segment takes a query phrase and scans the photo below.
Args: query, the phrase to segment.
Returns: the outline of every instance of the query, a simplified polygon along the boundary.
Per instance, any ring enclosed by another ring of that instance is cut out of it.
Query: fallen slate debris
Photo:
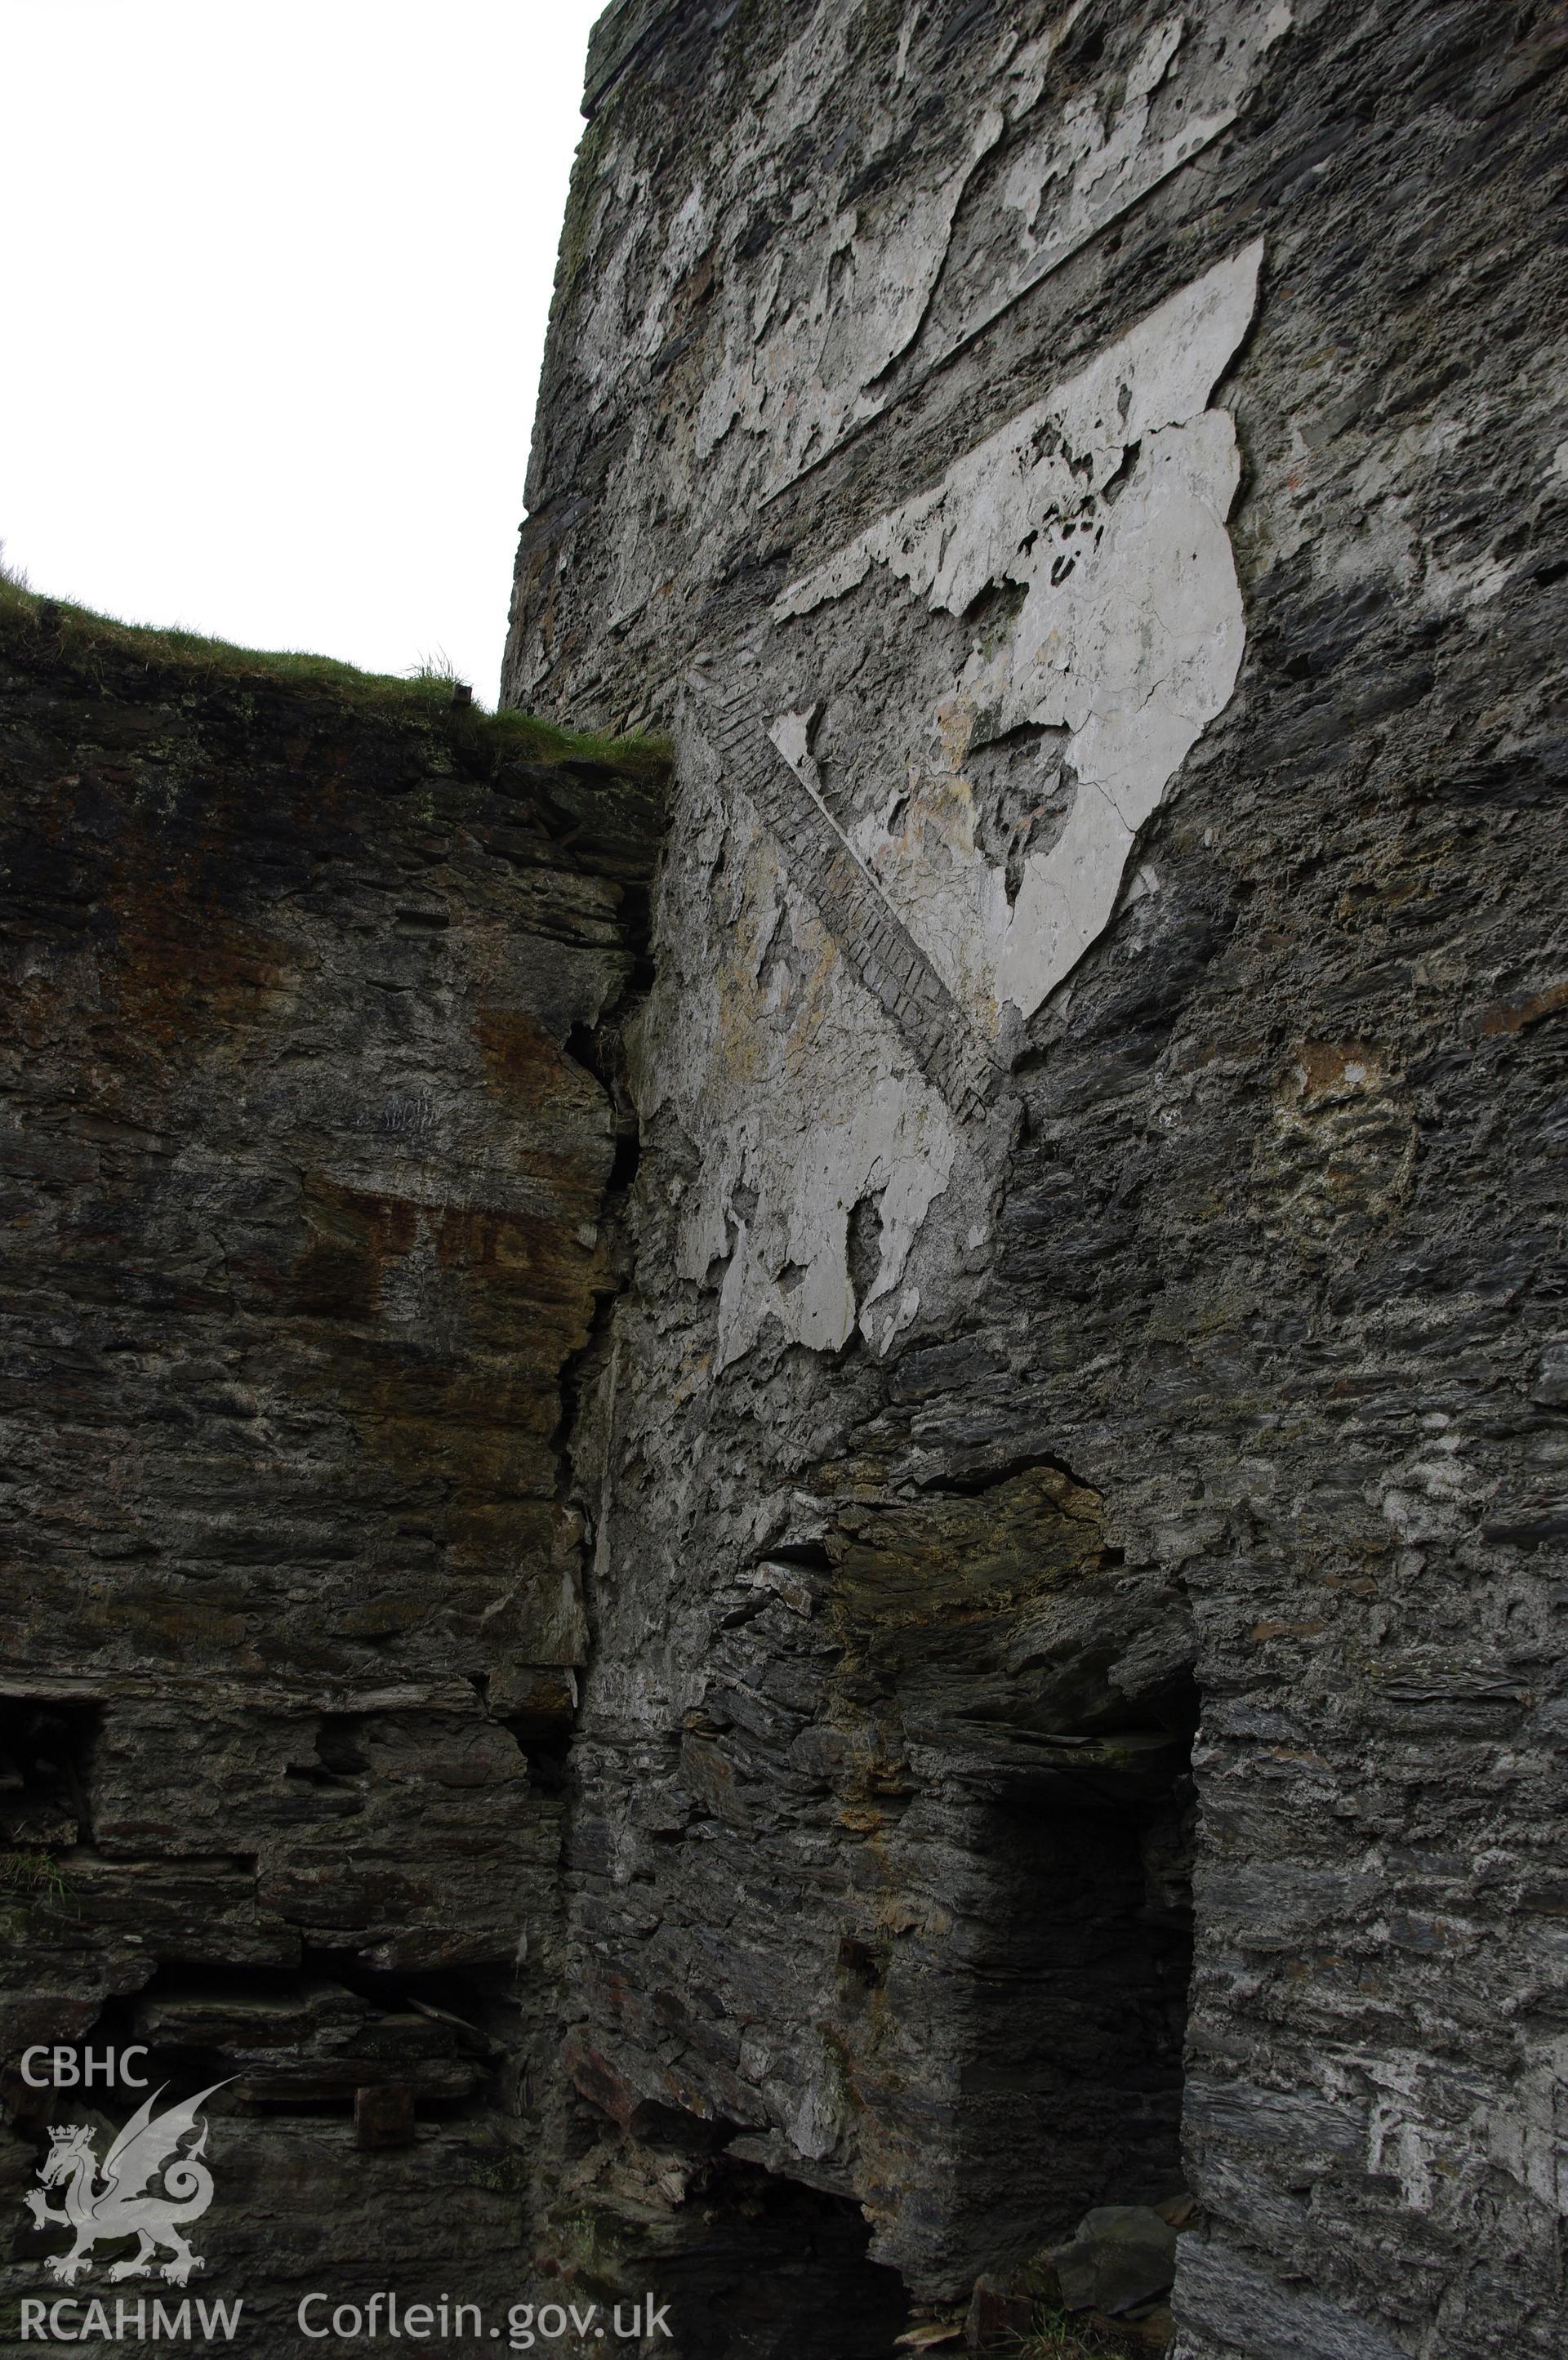
[[[1115,2319],[1167,2294],[1174,2278],[1178,2231],[1154,2208],[1139,2205],[1110,2205],[1090,2210],[1071,2242],[1051,2248],[1048,2256],[1060,2285],[1062,2303],[1069,2312],[1094,2308]]]

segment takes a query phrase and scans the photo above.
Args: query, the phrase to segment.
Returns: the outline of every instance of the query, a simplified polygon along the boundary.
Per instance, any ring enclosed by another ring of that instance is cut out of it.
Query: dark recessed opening
[[[1072,2230],[1094,2204],[1156,2204],[1182,2187],[1180,2129],[1188,1994],[1192,1962],[1191,1886],[1195,1811],[1190,1764],[1195,1699],[1187,1688],[1159,1703],[1160,1729],[1112,1732],[1096,1754],[1125,1750],[1137,1767],[1122,1775],[1086,1772],[1079,1791],[1059,1770],[1025,1775],[980,1805],[973,1826],[983,1896],[975,1904],[960,1985],[947,1999],[961,2021],[958,2085],[953,2092],[957,2201],[948,2227],[955,2264],[966,2272],[1010,2266]]]
[[[656,2289],[681,2325],[681,2351],[687,2360],[891,2360],[894,2339],[907,2323],[908,2300],[897,2272],[868,2259],[871,2229],[856,2202],[774,2175],[759,2166],[720,2157],[689,2199],[691,2243],[659,2260]]]
[[[0,1698],[0,1851],[25,1858],[52,1847],[66,1847],[91,1841],[89,1799],[91,1754],[101,1717],[96,1703],[17,1697]]]

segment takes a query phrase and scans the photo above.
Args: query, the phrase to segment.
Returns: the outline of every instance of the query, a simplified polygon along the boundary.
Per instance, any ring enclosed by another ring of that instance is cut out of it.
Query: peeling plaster
[[[630,1038],[646,1146],[627,1217],[638,1270],[614,1316],[622,1389],[584,1435],[614,1466],[578,1748],[596,1818],[571,1903],[583,2020],[633,2102],[676,2063],[694,2109],[745,2122],[754,2161],[863,2202],[880,2260],[944,2303],[1074,2211],[1039,1990],[986,1980],[1049,1861],[1015,1841],[1020,1769],[1067,1726],[1122,1728],[1191,1660],[1202,1692],[1192,2037],[1216,2070],[1190,2081],[1182,2162],[1239,2243],[1185,2241],[1174,2302],[1182,2353],[1557,2352],[1568,2056],[1540,2011],[1553,1970],[1550,1783],[1566,1712],[1551,1682],[1559,1328],[1547,1227],[1552,899],[1550,498],[1568,467],[1537,200],[1553,96],[1534,37],[1434,52],[1419,19],[1302,0],[1250,109],[1241,49],[1285,21],[1266,4],[1087,9],[1050,54],[1073,4],[798,8],[692,16],[675,79],[652,74],[589,135],[584,188],[613,145],[650,176],[628,317],[608,324],[624,381],[588,416],[572,342],[610,243],[573,249],[543,418],[552,509],[523,550],[516,647],[556,646],[550,711],[674,719],[681,740],[651,999]],[[1105,1502],[1095,1579],[1046,1579],[1047,1491],[1006,1471],[1040,1453]],[[1124,2072],[1082,2184],[1175,2186],[1176,2049],[1137,2087],[1169,2108],[1158,2167],[1134,2180]],[[899,1000],[927,969],[1001,1082],[971,1107]],[[1250,488],[1240,503],[1224,371],[1247,331],[1256,249],[1153,308],[1267,224],[1269,311],[1236,377]],[[1173,175],[984,335],[962,340],[1175,155]],[[942,258],[919,252],[852,334],[866,271],[927,220]],[[642,290],[670,254],[672,318],[641,374]],[[855,561],[794,615],[772,602],[843,542]],[[1268,660],[1243,701],[1241,580]],[[759,519],[762,492],[828,451],[843,454]],[[676,214],[700,181],[711,243],[687,255]],[[1176,1893],[1163,1830],[1145,1857],[1152,1899]],[[1049,1774],[1035,1818],[1082,1817]],[[1010,2076],[1023,2020],[1041,2076]]]
[[[1012,583],[1025,594],[1007,629],[992,644],[976,644],[929,730],[947,754],[945,775],[914,765],[883,807],[898,818],[861,827],[855,846],[961,1002],[992,1032],[1035,1011],[1102,931],[1115,905],[1129,849],[1200,736],[1231,697],[1244,650],[1244,616],[1226,525],[1239,475],[1233,422],[1208,397],[1241,343],[1255,310],[1263,246],[1257,240],[1168,299],[1087,366],[960,460],[931,488],[894,510],[780,597],[773,618],[784,625],[850,593],[883,566],[932,609],[962,617],[987,588]],[[962,770],[969,754],[1022,727],[1069,732],[1055,761],[1072,800],[1057,840],[1025,858],[1017,894],[976,842],[976,791]]]
[[[752,1347],[771,1317],[789,1339],[823,1351],[839,1349],[859,1325],[879,1349],[884,1351],[918,1301],[891,1300],[926,1216],[948,1182],[957,1141],[946,1106],[916,1076],[888,1071],[859,1089],[850,1075],[841,1075],[835,1105],[803,1106],[765,1141],[751,1124],[729,1135],[727,1156],[684,1239],[683,1275],[697,1277],[728,1250],[729,1261],[719,1301],[718,1360],[721,1367]],[[874,1201],[881,1226],[879,1264],[873,1280],[859,1304],[849,1272],[848,1223],[857,1203]],[[750,1220],[735,1212],[736,1198],[757,1200]]]
[[[781,713],[771,734],[911,937],[981,1032],[1005,1039],[1067,976],[1113,912],[1132,846],[1199,737],[1233,694],[1245,640],[1241,600],[1225,523],[1239,474],[1232,419],[1208,400],[1253,317],[1262,248],[1256,241],[1169,298],[1101,354],[779,598],[768,659],[774,676],[810,677],[809,652],[795,637],[821,608],[843,600],[851,635],[854,595],[881,569],[931,610],[963,619],[989,588],[1021,592],[1004,626],[976,626],[938,707],[866,716],[873,759],[908,747],[878,811],[844,822],[830,813],[810,754],[811,715]],[[683,1038],[667,1051],[683,1125],[701,1146],[701,1178],[682,1209],[676,1264],[687,1283],[718,1292],[717,1367],[751,1351],[770,1330],[815,1350],[839,1350],[858,1327],[879,1352],[917,1315],[924,1288],[913,1263],[934,1207],[953,1185],[961,1203],[923,1250],[922,1271],[951,1276],[985,1237],[987,1141],[972,1138],[845,959],[824,914],[729,763],[711,748],[710,850],[689,864],[708,884],[685,920],[695,939],[717,923],[726,945],[685,987]],[[1027,852],[1014,879],[984,850],[974,755],[1025,729],[1023,760],[1047,769],[1068,804],[1055,839]],[[875,1246],[874,1265],[852,1271],[855,1207]],[[1158,890],[1141,870],[1131,890]]]
[[[1017,221],[1012,252],[997,256],[990,202],[980,206],[976,230],[984,245],[983,294],[977,300],[957,293],[921,358],[921,373],[939,366],[1025,291],[1121,216],[1235,121],[1269,49],[1292,27],[1292,9],[1284,4],[1237,8],[1202,69],[1203,103],[1195,103],[1164,137],[1150,136],[1151,107],[1184,41],[1184,18],[1174,12],[1156,25],[1131,62],[1124,81],[1085,92],[1033,126],[1049,65],[1082,13],[1082,0],[1009,61],[1000,98],[970,127],[964,161],[940,186],[922,192],[883,221],[863,228],[857,214],[836,225],[828,259],[813,290],[814,367],[804,387],[795,379],[768,489],[778,491],[834,448],[847,430],[882,413],[894,388],[883,383],[928,319],[941,278],[957,254],[959,207],[983,158],[1018,126],[998,201]],[[731,417],[750,407],[737,388]],[[835,271],[835,257],[846,253],[850,268]],[[787,324],[796,335],[802,323],[796,312]]]
[[[941,1095],[918,1071],[891,1026],[853,979],[809,904],[780,872],[773,843],[740,794],[727,808],[709,807],[700,847],[685,867],[694,879],[694,906],[670,910],[671,933],[695,943],[717,923],[728,952],[705,960],[680,989],[678,1038],[649,1037],[649,1070],[661,1076],[660,1097],[702,1149],[698,1179],[682,1201],[674,1247],[677,1273],[690,1284],[718,1288],[717,1369],[751,1351],[772,1326],[778,1339],[833,1352],[859,1328],[882,1353],[918,1311],[920,1290],[905,1284],[912,1251],[965,1151],[957,1120]],[[858,1295],[850,1269],[849,1230],[856,1205],[875,1205],[877,1263]],[[731,872],[731,897],[715,899],[720,864]]]
[[[673,577],[672,519],[683,518],[692,562],[726,545],[732,516],[780,494],[965,346],[1000,313],[1199,155],[1241,116],[1293,14],[1280,0],[1216,0],[1197,17],[1169,11],[1145,32],[1120,27],[1092,66],[1064,62],[1082,6],[1070,4],[1036,38],[1001,37],[960,112],[936,120],[919,107],[922,12],[907,8],[883,79],[865,83],[856,46],[860,12],[819,0],[770,68],[729,140],[703,162],[676,213],[660,214],[661,153],[611,150],[584,202],[584,229],[572,246],[596,258],[573,315],[574,405],[603,435],[620,411],[628,438],[617,464],[650,529],[620,532],[603,553],[610,627],[638,640],[670,618],[661,601]],[[687,333],[697,335],[685,392],[696,433],[670,435],[660,400],[628,400],[628,388]],[[509,657],[509,692],[523,701],[554,672],[557,652],[548,601]],[[793,183],[789,161],[805,129],[818,137],[831,160],[807,189]],[[865,91],[853,126],[839,125],[843,87]]]

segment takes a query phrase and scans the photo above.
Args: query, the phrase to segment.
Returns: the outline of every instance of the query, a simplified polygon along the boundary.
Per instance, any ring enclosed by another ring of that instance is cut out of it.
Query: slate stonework
[[[568,1787],[569,2070],[556,2139],[605,2248],[709,2251],[792,2185],[872,2223],[869,2261],[844,2260],[835,2355],[883,2352],[879,2267],[927,2301],[958,2303],[1101,2207],[1198,2194],[1174,2290],[1180,2360],[1548,2355],[1563,2343],[1563,598],[1564,506],[1560,10],[1485,5],[814,5],[627,3],[597,35],[521,549],[507,680],[513,696],[580,721],[674,725],[679,780],[634,1068],[645,1146],[632,1206],[637,1261],[580,1433],[598,1603]],[[980,1120],[932,1083],[853,924],[830,827],[1008,1078]],[[772,2327],[692,2326],[693,2351],[795,2352],[778,2296]],[[735,746],[726,697],[776,749]]]
[[[564,745],[547,760],[480,716],[276,677],[244,660],[149,654],[133,637],[11,596],[0,642],[7,1045],[4,1106],[5,1558],[4,1617],[5,2201],[15,2220],[9,2291],[37,2295],[61,2241],[20,2214],[47,2130],[74,2102],[21,2081],[25,2048],[148,2045],[150,2076],[188,2091],[216,2081],[203,2293],[246,2297],[251,2348],[294,2352],[293,2300],[312,2288],[507,2297],[521,2290],[520,2194],[558,1951],[559,1767],[586,1644],[579,1522],[562,1494],[572,1386],[617,1275],[610,1192],[622,1185],[614,1039],[640,986],[657,782]],[[137,2099],[100,2088],[91,2102],[118,2125]]]
[[[680,2360],[885,2360],[914,2304],[1000,2333],[1069,2255],[1096,2298],[1176,2241],[1173,2360],[1554,2360],[1564,2336],[1565,1892],[1563,738],[1562,12],[1541,1],[1028,1],[618,0],[595,34],[507,656],[510,696],[578,726],[671,727],[674,797],[631,753],[104,629],[7,593],[0,673],[10,1048],[5,1071],[5,2146],[14,2222],[59,2104],[14,2071],[25,2045],[147,2042],[157,2070],[214,2099],[212,2255],[252,2302],[252,2350],[291,2352],[300,2291],[661,2296]],[[55,2240],[20,2225],[7,2290],[35,2292]]]

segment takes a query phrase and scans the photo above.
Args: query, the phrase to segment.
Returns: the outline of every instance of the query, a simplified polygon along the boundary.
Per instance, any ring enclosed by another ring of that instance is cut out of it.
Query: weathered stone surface
[[[607,1210],[620,1186],[615,1029],[633,1002],[658,814],[646,774],[393,691],[334,689],[222,655],[171,651],[8,594],[0,640],[5,961],[11,1017],[4,1072],[5,1557],[0,1720],[7,2177],[24,2180],[69,2100],[18,2078],[25,2047],[146,2044],[153,2081],[220,2082],[212,2144],[221,2198],[205,2224],[214,2291],[243,2292],[253,2333],[293,2351],[292,2300],[330,2261],[344,2289],[517,2290],[523,2112],[556,2016],[560,1751],[586,1647],[579,1520],[564,1496],[571,1384],[617,1271]],[[34,2294],[59,2238],[23,2229],[7,2289]],[[117,2122],[136,2103],[94,2094]]]
[[[1218,2243],[1192,2241],[1183,2269],[1183,2326],[1172,2345],[1173,2360],[1216,2348],[1259,2360],[1392,2360],[1400,2349],[1373,2325],[1311,2293],[1282,2288],[1263,2272]]]
[[[1153,2208],[1137,2206],[1102,2206],[1090,2209],[1071,2240],[1050,2250],[1065,2307],[1071,2311],[1093,2308],[1113,2317],[1137,2309],[1168,2291],[1174,2277],[1177,2248],[1177,2232]]]
[[[1209,2225],[1186,2242],[1174,2302],[1187,2360],[1286,2350],[1547,2355],[1560,2348],[1563,1990],[1561,1177],[1563,399],[1545,326],[1562,310],[1560,23],[1545,6],[1204,0],[1202,6],[687,4],[611,12],[572,200],[513,608],[510,693],[579,721],[673,723],[680,781],[655,912],[656,983],[634,1045],[644,1151],[633,1202],[638,1259],[579,1429],[578,1502],[593,1527],[595,1631],[568,1788],[574,2087],[556,2133],[609,2218],[633,2183],[673,2236],[672,2157],[720,2146],[864,2207],[877,2256],[925,2300],[954,2300],[1104,2203],[1153,2203],[1190,2173]]]
[[[147,658],[32,606],[2,650],[11,1054],[0,1154],[8,1186],[7,2010],[11,2045],[125,2037],[217,2078],[236,2244],[274,2348],[302,2286],[510,2289],[530,2266],[587,2300],[659,2288],[685,2360],[885,2360],[909,2301],[981,2317],[1091,2213],[1201,2198],[1172,2295],[1180,2360],[1556,2360],[1564,2341],[1564,1319],[1562,1289],[1564,418],[1560,12],[1487,0],[618,0],[596,34],[508,648],[509,692],[576,724],[668,723],[678,777],[650,912],[658,814],[624,765],[280,681]],[[0,2179],[20,2191],[43,2116],[14,2078]]]

